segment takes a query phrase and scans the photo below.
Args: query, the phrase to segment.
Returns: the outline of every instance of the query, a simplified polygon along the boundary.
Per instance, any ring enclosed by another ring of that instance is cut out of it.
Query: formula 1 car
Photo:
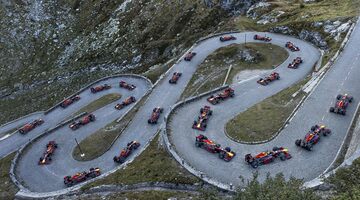
[[[129,97],[125,99],[122,103],[119,103],[115,105],[115,109],[118,109],[119,110],[132,103],[136,101],[135,97],[133,96],[129,96]]]
[[[126,148],[122,149],[119,156],[114,156],[113,161],[119,163],[123,163],[127,157],[131,154],[133,150],[138,148],[140,145],[140,143],[136,141],[132,141],[128,143]]]
[[[230,97],[234,97],[235,93],[234,95],[234,89],[230,88],[225,89],[222,93],[220,93],[216,94],[218,95],[211,95],[208,99],[207,97],[207,101],[214,105],[219,103],[219,102],[224,100]]]
[[[219,38],[221,42],[229,41],[232,40],[236,40],[236,37],[232,35],[225,35],[227,36],[222,36]]]
[[[224,148],[226,149],[221,148],[221,145],[214,142],[210,140],[205,136],[201,134],[196,137],[195,144],[196,147],[202,148],[212,153],[217,153],[219,154],[219,158],[224,160],[225,161],[231,161],[236,154],[235,152],[231,151],[231,148],[229,147]]]
[[[94,121],[95,121],[95,115],[93,114],[89,114],[87,115],[80,120],[76,122],[77,121],[75,121],[69,125],[69,128],[72,128],[70,129],[75,130],[82,126]]]
[[[285,46],[286,47],[292,51],[294,52],[295,51],[300,51],[299,47],[296,46],[291,42],[290,41],[286,43]]]
[[[119,87],[124,88],[131,91],[132,90],[133,90],[137,87],[135,85],[126,83],[125,81],[120,81],[119,83]]]
[[[258,83],[265,86],[269,83],[275,80],[281,79],[280,78],[280,77],[279,73],[275,72],[273,72],[268,76],[264,77],[266,78],[261,78],[256,82]]]
[[[191,61],[192,59],[196,54],[195,52],[189,52],[185,55],[184,60],[187,61]]]
[[[353,101],[353,97],[348,95],[348,94],[343,95],[339,94],[338,96],[337,94],[337,100],[335,104],[335,107],[330,107],[330,112],[334,112],[335,113],[344,115],[346,114],[346,110],[350,102],[351,103]]]
[[[280,160],[284,161],[291,158],[291,156],[288,151],[288,149],[281,147],[275,147],[274,146],[273,151],[268,151],[262,152],[258,154],[254,157],[250,154],[246,154],[245,157],[245,161],[254,168],[256,168],[260,165],[262,165],[267,164],[273,162],[278,156],[280,159]]]
[[[91,87],[90,89],[92,93],[96,93],[101,91],[106,90],[111,88],[111,86],[107,84],[103,84],[105,85],[100,85],[95,87]]]
[[[49,141],[49,142],[46,146],[46,151],[44,153],[42,157],[40,157],[38,164],[40,165],[49,164],[51,161],[52,160],[51,156],[52,156],[54,152],[57,147],[57,143],[56,145],[55,141]]]
[[[181,77],[182,73],[178,72],[174,72],[172,77],[169,81],[170,84],[176,84],[179,78]]]
[[[256,34],[255,36],[254,34],[254,40],[259,40],[263,41],[268,42],[272,40],[270,37],[262,36]]]
[[[149,119],[148,118],[148,123],[151,124],[156,124],[159,118],[161,113],[163,112],[163,108],[157,107],[155,108],[154,108],[152,113]]]
[[[200,115],[196,121],[195,119],[192,128],[195,129],[202,130],[200,131],[205,131],[207,124],[208,117],[212,115],[212,109],[211,111],[210,106],[204,106],[204,108],[201,108],[200,111]]]
[[[307,150],[311,151],[313,146],[313,145],[317,144],[320,139],[320,134],[323,134],[321,135],[326,136],[331,133],[331,130],[327,128],[323,125],[315,125],[311,127],[311,131],[310,131],[306,134],[304,139],[299,139],[295,141],[295,143],[296,145],[306,149]]]
[[[90,170],[88,172],[84,171],[83,172],[79,172],[72,176],[65,176],[64,179],[64,184],[68,187],[70,187],[76,184],[87,180],[88,179],[94,178],[101,175],[101,172],[99,168],[90,168]]]
[[[78,95],[76,95],[74,96],[64,100],[60,105],[62,108],[65,108],[70,105],[76,101],[80,100],[80,96]]]
[[[18,130],[19,133],[24,134],[25,134],[32,130],[38,126],[39,126],[44,123],[44,120],[42,119],[37,119],[33,121],[33,122],[25,124],[25,125]]]
[[[303,62],[301,58],[302,57],[298,57],[294,59],[292,63],[289,63],[288,68],[297,69],[302,62]]]

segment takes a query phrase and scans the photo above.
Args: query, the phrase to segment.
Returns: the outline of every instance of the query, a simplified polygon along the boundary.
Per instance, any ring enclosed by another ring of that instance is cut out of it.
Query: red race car
[[[80,100],[80,96],[78,95],[76,95],[74,96],[64,100],[60,105],[62,108],[65,108],[75,102],[79,100]]]
[[[87,172],[85,171],[74,174],[76,175],[70,176],[65,176],[64,179],[64,184],[68,187],[70,187],[76,184],[87,180],[88,179],[94,178],[101,175],[101,172],[99,168],[89,168],[91,169]]]
[[[159,118],[161,113],[163,112],[163,108],[157,107],[155,108],[154,108],[152,113],[149,119],[148,118],[148,123],[151,124],[156,124]]]
[[[292,63],[289,63],[288,68],[297,69],[302,62],[303,62],[301,58],[302,57],[298,57],[294,59]]]
[[[49,142],[46,146],[46,150],[43,155],[44,156],[40,157],[38,164],[40,165],[49,164],[51,162],[52,158],[51,158],[54,153],[54,152],[57,147],[57,143],[56,145],[55,141],[49,141]]]
[[[317,144],[320,139],[320,135],[326,136],[331,133],[331,130],[327,128],[323,125],[315,125],[311,127],[311,131],[310,131],[305,135],[304,139],[299,139],[295,141],[295,143],[296,145],[306,149],[307,150],[311,151],[313,146],[313,145]]]
[[[73,130],[75,130],[82,126],[94,121],[95,121],[95,115],[91,114],[89,114],[87,115],[77,122],[75,121],[69,125],[69,129],[70,128]]]
[[[174,72],[172,77],[169,81],[170,84],[176,84],[179,78],[181,77],[182,73],[178,72]]]
[[[254,157],[250,154],[246,154],[245,157],[245,161],[254,168],[256,168],[260,165],[262,165],[270,163],[274,161],[276,159],[274,158],[280,157],[280,160],[284,161],[288,159],[291,159],[291,155],[289,154],[288,149],[281,147],[275,147],[274,146],[273,151],[268,151],[262,152],[258,154]]]
[[[131,154],[133,150],[137,149],[140,145],[140,143],[136,141],[130,141],[132,142],[128,143],[126,148],[122,149],[119,156],[114,156],[113,161],[119,163],[123,163],[127,157]]]
[[[32,130],[38,126],[39,126],[44,123],[44,120],[40,119],[37,119],[33,121],[33,122],[25,124],[23,127],[18,130],[19,133],[24,134],[25,134]]]
[[[291,42],[290,41],[286,43],[285,46],[286,47],[292,51],[294,52],[295,51],[300,51],[299,47],[296,46]]]
[[[232,35],[225,35],[227,36],[222,36],[219,38],[221,42],[229,41],[232,40],[236,40],[236,37]]]
[[[189,52],[185,55],[184,60],[187,61],[191,61],[192,59],[196,54],[195,52]]]
[[[119,110],[132,103],[136,101],[135,97],[133,96],[131,96],[127,98],[121,103],[119,103],[115,105],[115,109],[118,109]]]
[[[224,160],[225,161],[231,161],[236,154],[235,152],[231,151],[231,148],[229,147],[224,148],[226,149],[221,148],[221,145],[214,142],[210,140],[205,136],[201,134],[196,137],[195,144],[196,147],[202,148],[212,153],[217,153],[219,154],[219,158]]]
[[[212,109],[211,111],[210,106],[204,106],[204,108],[201,108],[200,111],[200,115],[196,121],[195,119],[192,127],[193,129],[197,129],[202,131],[206,131],[205,130],[207,126],[207,121],[210,115],[211,117],[212,113]]]
[[[344,115],[346,114],[346,110],[350,102],[351,103],[353,101],[353,97],[348,95],[348,94],[343,95],[339,94],[337,97],[337,100],[335,104],[335,107],[330,107],[330,112],[334,112],[335,113]]]
[[[125,81],[120,81],[119,84],[120,87],[123,88],[130,90],[130,91],[135,89],[137,87],[135,85],[126,83]]]
[[[268,42],[272,40],[270,37],[262,36],[256,34],[255,36],[254,34],[254,40],[259,40],[263,41]]]
[[[107,84],[103,84],[105,85],[95,86],[97,87],[91,87],[90,89],[92,93],[96,93],[101,91],[106,90],[111,88],[111,86]]]
[[[226,99],[230,97],[234,97],[235,93],[234,95],[234,89],[230,88],[228,88],[223,91],[223,92],[216,95],[211,95],[208,99],[207,97],[207,101],[214,105],[219,103],[220,101],[224,101]]]
[[[268,76],[264,77],[266,78],[261,78],[256,82],[258,83],[265,86],[269,83],[275,80],[281,79],[280,78],[280,77],[279,73],[275,72],[273,72]]]

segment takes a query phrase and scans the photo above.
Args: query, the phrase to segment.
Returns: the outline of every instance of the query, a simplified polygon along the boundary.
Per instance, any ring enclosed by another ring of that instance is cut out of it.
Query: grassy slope
[[[285,121],[298,104],[302,98],[305,94],[301,92],[293,98],[292,95],[302,87],[305,84],[307,80],[305,80],[297,84],[282,91],[275,95],[270,97],[259,103],[251,107],[247,110],[241,113],[227,123],[225,128],[229,136],[237,140],[249,142],[266,140],[272,137],[279,129],[283,125]]]
[[[11,161],[15,155],[15,153],[13,153],[0,160],[0,183],[1,181],[0,188],[0,199],[13,199],[15,195],[18,190],[18,188],[14,185],[9,176],[10,164],[11,166]]]
[[[170,157],[168,153],[164,148],[159,142],[159,136],[156,136],[150,144],[148,148],[143,152],[131,163],[124,169],[119,170],[114,173],[110,176],[104,178],[89,184],[83,187],[82,189],[85,189],[101,185],[108,184],[132,184],[142,182],[165,182],[185,184],[192,184],[200,181],[198,178],[192,175],[184,169],[180,167],[176,161]],[[123,147],[119,147],[119,152],[121,149]]]
[[[162,191],[156,190],[158,191],[137,191],[129,192],[113,193],[105,196],[103,195],[94,195],[94,194],[81,197],[80,197],[76,199],[83,200],[96,200],[100,199],[107,200],[155,200],[178,199],[192,199],[196,200],[201,199],[198,194],[189,193],[185,192],[169,191]]]
[[[67,0],[51,6],[63,11],[69,8],[69,17],[62,20],[56,19],[69,26],[60,33],[58,44],[53,42],[43,34],[35,41],[31,36],[30,49],[26,49],[25,55],[31,55],[27,57],[18,57],[12,61],[5,60],[1,63],[6,64],[5,68],[0,67],[0,91],[7,87],[10,94],[15,91],[14,84],[21,83],[26,87],[30,85],[35,81],[44,81],[41,85],[19,94],[14,94],[12,98],[0,99],[0,124],[38,110],[45,110],[85,85],[103,76],[110,75],[115,72],[134,73],[140,74],[146,71],[152,66],[157,64],[161,65],[170,59],[176,57],[184,49],[192,45],[195,40],[216,30],[220,21],[228,17],[224,10],[216,8],[206,8],[201,0],[192,1],[170,2],[145,0],[140,2],[130,3],[128,11],[115,16],[115,21],[120,23],[115,28],[120,29],[115,33],[109,36],[109,23],[110,15],[124,0],[104,1],[99,0],[89,1]],[[74,51],[62,67],[56,66],[59,59],[70,42]],[[88,73],[80,71],[101,64],[113,64],[119,66],[111,68],[105,65],[105,70],[99,69]],[[23,13],[19,16],[28,16],[27,12],[23,10],[23,6],[9,6],[10,11]],[[55,25],[51,18],[45,22],[44,28]],[[6,10],[0,7],[0,13],[6,21]],[[17,62],[17,70],[5,70],[12,67],[12,62]],[[133,61],[133,57],[141,55],[141,59],[139,64]],[[160,73],[151,74],[151,79],[155,82]],[[78,72],[72,79],[68,76],[74,72]],[[121,65],[130,65],[129,69],[121,66]],[[20,52],[25,50],[10,48]],[[49,84],[47,80],[55,80]],[[11,56],[3,56],[4,59]],[[131,68],[136,64],[137,68]],[[56,77],[62,77],[61,81]]]
[[[230,65],[233,66],[228,79],[228,83],[231,83],[234,76],[242,70],[261,69],[272,69],[272,65],[277,65],[283,62],[288,56],[287,51],[278,46],[270,44],[249,43],[245,46],[244,44],[233,44],[229,46],[220,48],[208,56],[202,64],[200,64],[197,70],[186,87],[181,98],[185,98],[191,96],[196,93],[200,93],[205,92],[220,86],[223,84],[227,71]],[[257,62],[250,62],[242,61],[239,57],[240,51],[249,50],[254,55],[258,54]]]
[[[121,98],[121,94],[113,93],[114,94],[109,94],[105,95],[94,101],[82,108],[77,112],[73,114],[74,116],[79,114],[83,112],[91,113],[98,109],[103,107],[111,103],[120,99]]]
[[[337,42],[328,34],[323,31],[323,28],[316,28],[312,26],[312,22],[331,20],[331,21],[340,20],[346,21],[347,19],[351,19],[358,16],[359,14],[360,1],[354,0],[322,0],[309,4],[303,4],[301,0],[292,0],[288,1],[282,0],[270,0],[271,5],[270,8],[260,11],[260,13],[266,13],[272,11],[284,11],[286,13],[278,18],[278,22],[264,25],[255,24],[257,20],[253,20],[245,17],[239,17],[234,20],[234,26],[241,30],[268,31],[271,27],[282,26],[287,26],[294,31],[293,35],[297,36],[300,31],[304,29],[319,32],[325,39],[329,46],[329,50],[325,54],[323,60],[324,65],[335,53],[339,47],[341,41]],[[344,38],[344,34],[342,34],[342,38]]]

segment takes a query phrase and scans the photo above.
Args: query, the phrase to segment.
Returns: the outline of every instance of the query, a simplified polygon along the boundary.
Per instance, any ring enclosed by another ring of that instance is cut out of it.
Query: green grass
[[[9,172],[11,164],[11,162],[15,155],[15,153],[13,153],[5,157],[0,160],[0,183],[1,181],[0,188],[0,199],[14,199],[14,197],[18,190],[18,188],[14,185],[9,176]]]
[[[164,182],[186,184],[192,184],[200,181],[198,178],[192,175],[187,171],[179,166],[179,165],[174,159],[170,157],[168,153],[164,148],[159,141],[159,136],[157,136],[150,144],[148,148],[143,152],[131,163],[124,169],[120,169],[111,175],[104,178],[96,181],[85,186],[81,189],[85,190],[89,188],[101,185],[112,184],[133,184],[143,182]],[[124,147],[119,147],[119,152],[122,148]]]
[[[283,125],[287,119],[303,97],[306,94],[302,92],[298,93],[293,99],[292,95],[302,87],[308,80],[307,79],[274,95],[251,107],[247,110],[241,113],[227,123],[225,128],[229,136],[237,140],[248,142],[253,142],[262,141],[271,138]]]
[[[79,110],[79,111],[73,114],[73,116],[75,116],[79,114],[84,112],[91,113],[97,110],[98,109],[103,107],[111,103],[120,99],[121,98],[121,94],[113,93],[112,94],[108,94],[104,96],[103,96],[87,105]]]
[[[246,44],[234,44],[221,48],[210,54],[198,68],[190,81],[184,91],[181,98],[183,99],[193,95],[211,90],[222,85],[226,76],[229,66],[232,65],[232,69],[229,75],[227,83],[231,83],[234,77],[242,70],[263,69],[272,69],[274,65],[280,65],[288,56],[287,51],[281,47],[270,44],[248,43]],[[248,50],[253,56],[257,56],[255,62],[244,61],[239,58],[240,53],[245,50]]]
[[[360,191],[360,179],[358,178],[360,175],[360,158],[357,159],[352,162],[352,165],[338,169],[335,174],[333,174],[324,181],[328,183],[332,184],[333,188],[335,191],[335,196],[330,199],[337,200],[345,200],[352,199],[357,200],[359,199]]]
[[[110,145],[111,145],[115,138],[122,134],[125,128],[131,121],[148,96],[144,96],[137,105],[130,110],[119,122],[114,121],[110,123],[103,128],[100,129],[83,140],[79,144],[85,156],[83,157],[79,156],[81,155],[79,148],[75,148],[73,152],[73,156],[75,160],[82,161],[87,161],[92,160],[100,156],[107,151]]]
[[[172,61],[165,64],[163,64],[156,66],[155,65],[153,69],[150,69],[144,73],[142,75],[150,79],[152,83],[154,83],[158,80],[161,75],[165,73],[168,69],[172,67],[172,66],[175,62],[176,61]]]
[[[107,194],[106,196],[102,195],[91,194],[91,196],[86,196],[82,198],[81,195],[78,199],[81,200],[93,200],[97,199],[110,200],[158,200],[179,199],[189,199],[200,200],[200,194],[196,193],[185,192],[179,191],[168,191],[157,190],[153,190],[149,191],[130,191]]]

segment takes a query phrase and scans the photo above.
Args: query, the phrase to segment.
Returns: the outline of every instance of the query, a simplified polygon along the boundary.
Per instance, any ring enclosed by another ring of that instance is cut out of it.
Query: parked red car
[[[90,89],[92,93],[96,93],[101,91],[106,90],[111,88],[111,86],[107,84],[103,84],[105,85],[100,85],[95,87],[91,87]]]
[[[76,175],[70,176],[65,176],[64,179],[64,184],[68,187],[70,187],[76,184],[101,175],[101,172],[99,168],[89,168],[91,169],[87,172],[85,171],[74,174]]]
[[[57,143],[56,145],[55,141],[49,141],[49,142],[46,146],[46,150],[43,155],[44,156],[40,157],[38,164],[40,165],[49,164],[52,160],[52,155],[54,154],[56,147],[57,149]]]
[[[69,129],[70,128],[73,130],[75,130],[81,127],[82,126],[94,121],[95,121],[95,115],[93,114],[89,114],[87,115],[80,120],[76,122],[77,121],[75,121],[69,125]]]
[[[132,152],[133,150],[137,149],[140,145],[140,143],[136,141],[132,141],[128,143],[126,148],[122,149],[119,156],[114,156],[113,161],[119,163],[123,163],[126,159]]]
[[[62,108],[66,108],[67,107],[73,103],[79,100],[80,100],[80,96],[78,95],[76,95],[74,96],[64,100],[60,105]]]
[[[124,88],[130,90],[130,91],[135,89],[137,87],[135,85],[126,83],[125,81],[120,81],[119,83],[119,87]]]
[[[28,133],[29,132],[38,126],[39,126],[44,123],[44,120],[40,119],[37,119],[33,121],[33,122],[25,124],[25,125],[18,130],[19,133],[24,134]]]

